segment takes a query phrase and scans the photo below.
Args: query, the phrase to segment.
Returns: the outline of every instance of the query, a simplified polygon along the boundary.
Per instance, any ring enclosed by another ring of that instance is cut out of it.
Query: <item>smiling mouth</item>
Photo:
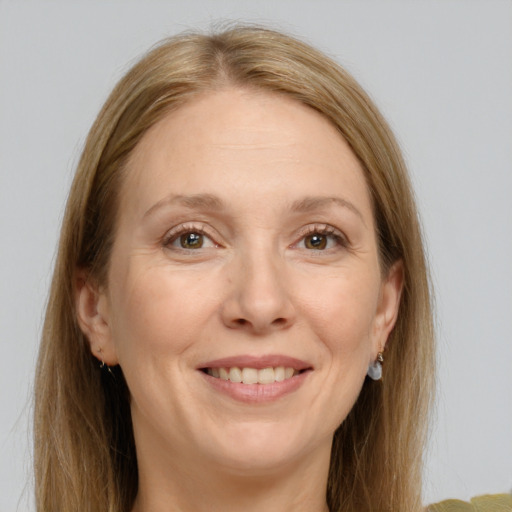
[[[259,384],[263,385],[286,381],[308,370],[308,369],[297,370],[291,367],[278,366],[276,367],[268,367],[260,369],[248,367],[240,368],[236,367],[207,367],[200,370],[212,377],[226,381],[230,381],[234,383],[251,384]]]

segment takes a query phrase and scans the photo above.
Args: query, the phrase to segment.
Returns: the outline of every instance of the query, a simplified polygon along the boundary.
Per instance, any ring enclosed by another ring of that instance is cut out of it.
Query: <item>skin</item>
[[[231,88],[204,94],[163,119],[146,133],[131,157],[120,197],[119,219],[106,287],[82,282],[76,295],[79,321],[90,342],[92,354],[110,365],[121,364],[129,387],[140,478],[135,511],[326,511],[325,494],[332,435],[356,402],[369,365],[383,348],[396,319],[402,283],[400,263],[383,276],[380,268],[371,202],[361,167],[346,142],[324,117],[303,105],[280,95]],[[311,369],[296,390],[270,402],[244,403],[218,391],[198,368],[204,362],[231,356],[280,354],[306,361]],[[182,248],[185,234],[198,233],[203,247]],[[175,195],[187,196],[205,194],[210,200],[181,202]]]

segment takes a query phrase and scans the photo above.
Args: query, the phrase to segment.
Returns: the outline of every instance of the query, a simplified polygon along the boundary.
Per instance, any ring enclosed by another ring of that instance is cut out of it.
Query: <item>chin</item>
[[[273,471],[277,472],[292,464],[296,464],[299,459],[313,452],[317,445],[308,435],[306,439],[304,429],[292,429],[287,425],[277,425],[273,421],[261,422],[248,422],[225,430],[225,436],[217,441],[213,440],[209,444],[210,454],[215,463],[229,471],[239,474],[256,475],[260,473],[267,475]],[[329,447],[332,441],[332,436],[327,435],[325,439]]]

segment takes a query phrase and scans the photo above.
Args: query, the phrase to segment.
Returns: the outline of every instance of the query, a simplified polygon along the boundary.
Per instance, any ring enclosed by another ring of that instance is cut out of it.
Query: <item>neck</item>
[[[168,457],[160,450],[159,454],[141,453],[138,449],[139,475],[139,488],[133,512],[240,512],[254,512],[263,510],[270,512],[328,512],[326,501],[326,491],[330,450],[330,442],[323,449],[281,467],[263,471],[237,471],[230,468],[223,468],[219,464],[195,463],[192,457],[185,460],[181,457]]]

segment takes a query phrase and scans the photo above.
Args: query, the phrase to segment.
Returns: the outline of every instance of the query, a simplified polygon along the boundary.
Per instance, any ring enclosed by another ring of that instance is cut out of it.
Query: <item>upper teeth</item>
[[[211,376],[225,380],[230,380],[231,382],[249,384],[270,384],[276,382],[280,382],[286,379],[290,378],[299,373],[295,368],[278,366],[274,368],[270,367],[262,369],[233,367],[229,368],[208,368],[207,373]]]

